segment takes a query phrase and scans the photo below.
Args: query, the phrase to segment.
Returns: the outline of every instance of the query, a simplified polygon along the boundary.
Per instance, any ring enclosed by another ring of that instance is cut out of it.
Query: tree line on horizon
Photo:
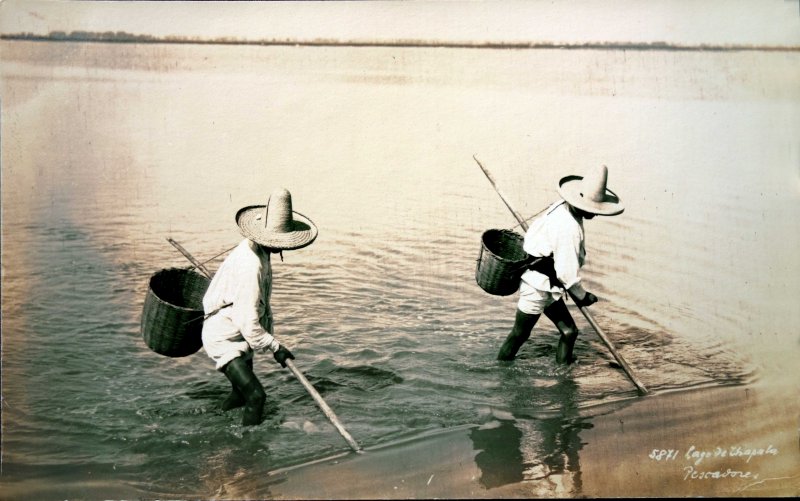
[[[135,34],[123,31],[115,31],[93,32],[78,30],[67,33],[64,31],[52,31],[45,35],[31,33],[27,32],[15,34],[5,35],[2,37],[7,39],[30,40],[75,41],[129,42],[197,42],[205,40],[182,36],[171,36],[161,37],[144,34]],[[213,40],[216,42],[233,42],[238,41],[236,38],[224,37]]]

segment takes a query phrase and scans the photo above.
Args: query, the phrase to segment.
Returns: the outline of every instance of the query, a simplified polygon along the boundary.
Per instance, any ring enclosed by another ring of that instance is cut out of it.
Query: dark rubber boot
[[[224,372],[234,387],[243,397],[245,401],[242,425],[247,426],[256,425],[261,423],[263,414],[263,409],[266,397],[263,387],[255,375],[250,365],[240,357],[233,360],[226,366]]]
[[[236,387],[232,382],[231,392],[221,404],[220,406],[223,411],[226,411],[238,408],[243,406],[246,404],[246,400],[240,391]],[[253,361],[251,357],[250,359],[246,361],[248,366],[252,371],[253,365]]]
[[[516,313],[514,326],[498,352],[497,359],[507,361],[513,360],[521,347],[529,338],[532,330],[538,320],[539,315],[533,315],[527,314],[517,309]]]
[[[575,361],[573,354],[574,346],[578,336],[577,332],[568,336],[563,334],[560,336],[557,348],[556,357],[556,361],[561,364],[570,364]]]
[[[560,364],[571,364],[575,359],[573,356],[573,349],[579,333],[574,321],[565,304],[563,299],[559,299],[545,309],[545,314],[556,326],[561,334],[559,340],[556,351],[556,361]]]
[[[507,337],[500,349],[497,358],[498,360],[509,361],[514,360],[518,351],[530,336],[530,333],[525,334],[512,331]]]
[[[223,411],[227,411],[244,406],[246,402],[242,394],[236,389],[232,387],[231,393],[227,397],[221,404],[220,406]]]

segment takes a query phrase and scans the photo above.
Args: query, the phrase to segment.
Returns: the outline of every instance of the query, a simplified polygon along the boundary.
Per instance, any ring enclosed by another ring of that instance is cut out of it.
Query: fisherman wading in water
[[[573,361],[573,348],[579,332],[563,298],[568,290],[579,306],[589,306],[599,299],[593,294],[585,291],[581,283],[580,271],[585,259],[583,220],[591,219],[596,215],[612,216],[622,213],[624,209],[618,197],[606,188],[608,172],[604,165],[593,170],[586,177],[568,176],[560,179],[558,192],[562,199],[554,203],[540,216],[532,222],[524,238],[523,248],[532,260],[542,258],[530,265],[521,277],[520,294],[514,325],[498,354],[498,360],[513,360],[521,347],[529,337],[542,312],[555,324],[561,335],[557,346],[556,357],[558,363],[567,364]]]
[[[232,385],[231,393],[222,404],[223,411],[244,406],[242,425],[256,425],[261,422],[266,395],[263,387],[253,371],[253,353],[270,350],[279,364],[286,368],[286,359],[294,359],[292,353],[275,339],[270,301],[272,285],[271,254],[298,249],[311,244],[317,236],[317,229],[311,221],[300,214],[292,211],[291,195],[286,189],[278,189],[271,194],[266,206],[250,206],[237,211],[236,221],[240,231],[245,238],[224,261],[211,282],[203,300],[205,314],[220,310],[204,321],[202,333],[203,347],[220,372],[224,373]],[[219,309],[229,303],[233,304],[229,307]]]

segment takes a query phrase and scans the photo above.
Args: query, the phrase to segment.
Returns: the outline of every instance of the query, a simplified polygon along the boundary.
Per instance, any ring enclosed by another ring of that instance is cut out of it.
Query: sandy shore
[[[563,436],[550,442],[554,448],[564,447],[565,458],[560,466],[529,460],[520,466],[514,458],[525,462],[524,441],[518,454],[513,449],[519,445],[499,434],[490,446],[475,439],[475,430],[503,428],[502,421],[452,430],[402,443],[370,449],[360,455],[354,454],[273,473],[258,480],[249,479],[229,484],[221,497],[257,496],[281,499],[438,498],[620,497],[765,496],[797,496],[800,492],[800,450],[797,393],[789,388],[732,387],[703,389],[656,395],[604,409],[588,409],[579,431],[568,431],[579,445],[570,451]],[[524,423],[516,422],[516,427],[524,430]],[[490,458],[482,457],[491,450]]]

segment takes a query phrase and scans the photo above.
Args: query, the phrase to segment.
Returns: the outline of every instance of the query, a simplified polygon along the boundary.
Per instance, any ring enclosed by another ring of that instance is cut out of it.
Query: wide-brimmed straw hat
[[[624,207],[617,195],[607,188],[608,168],[603,165],[593,169],[585,176],[566,176],[560,180],[558,192],[565,201],[571,205],[586,212],[598,215],[611,216],[620,214],[624,211]]]
[[[263,246],[275,249],[284,250],[298,249],[309,245],[316,239],[318,232],[317,228],[311,220],[299,213],[292,210],[292,202],[291,195],[288,190],[281,188],[272,192],[266,205],[257,205],[245,207],[239,210],[236,215],[236,221],[242,235],[251,240]]]

